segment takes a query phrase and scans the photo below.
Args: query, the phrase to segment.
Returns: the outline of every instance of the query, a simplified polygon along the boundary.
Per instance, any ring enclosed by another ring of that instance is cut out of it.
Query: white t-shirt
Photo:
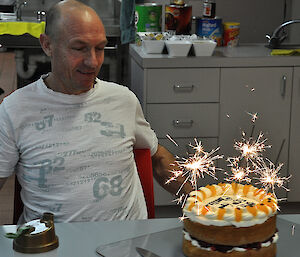
[[[148,217],[145,202],[134,159],[133,148],[149,148],[153,155],[157,149],[157,137],[145,119],[140,105],[135,95],[126,87],[97,79],[94,88],[85,93],[78,95],[69,95],[55,92],[47,88],[42,78],[37,81],[16,91],[6,98],[0,106],[0,177],[8,177],[15,171],[22,187],[21,196],[24,203],[24,211],[19,223],[25,222],[41,217],[43,212],[48,211],[54,213],[56,222],[89,221],[123,219],[143,219]]]

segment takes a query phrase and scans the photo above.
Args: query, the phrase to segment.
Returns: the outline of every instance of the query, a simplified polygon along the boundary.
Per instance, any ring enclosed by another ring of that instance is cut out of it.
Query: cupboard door
[[[290,190],[288,193],[288,201],[293,202],[300,201],[300,170],[299,172],[300,162],[299,154],[300,152],[300,118],[299,114],[300,106],[300,67],[294,68],[293,91],[292,97],[291,120],[290,140],[289,163],[289,172],[292,176],[290,180],[289,185]]]
[[[272,147],[263,152],[263,156],[268,158],[275,163],[278,156],[279,155],[279,163],[285,163],[281,170],[281,176],[287,176],[289,136],[291,95],[292,87],[292,78],[293,68],[271,67],[263,68],[221,68],[221,74],[220,97],[220,151],[227,156],[237,156],[240,154],[233,148],[234,140],[241,140],[241,132],[244,130],[249,137],[252,132],[252,125],[255,124],[253,136],[256,138],[260,132],[264,132],[264,138],[268,139],[265,145],[272,145]],[[251,116],[246,112],[253,113],[258,113],[258,118],[255,123],[251,123]],[[279,197],[286,197],[286,191],[280,189],[277,193]],[[226,168],[227,163],[223,160],[223,168]],[[282,143],[283,145],[280,155],[279,153]]]

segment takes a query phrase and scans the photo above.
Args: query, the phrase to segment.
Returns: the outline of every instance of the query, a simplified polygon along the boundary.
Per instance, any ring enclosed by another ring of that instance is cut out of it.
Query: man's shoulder
[[[99,83],[103,84],[100,86],[105,90],[107,94],[119,95],[131,97],[135,98],[135,96],[133,92],[126,86],[120,84],[114,83],[116,82],[111,82],[99,80]]]
[[[24,97],[29,96],[27,95],[31,96],[33,92],[36,92],[38,87],[38,82],[39,80],[36,81],[31,83],[21,88],[17,89],[11,93],[11,94],[6,97],[5,96],[5,101],[14,101],[19,99],[20,98],[24,99]]]

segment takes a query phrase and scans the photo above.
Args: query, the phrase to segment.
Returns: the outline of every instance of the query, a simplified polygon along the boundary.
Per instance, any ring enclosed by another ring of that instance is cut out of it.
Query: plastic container
[[[223,23],[224,30],[223,43],[224,46],[237,46],[238,44],[239,39],[240,23],[236,22],[227,22]]]
[[[192,45],[192,42],[187,40],[167,40],[165,42],[168,52],[169,56],[174,57],[178,57],[187,56],[189,52]]]
[[[215,48],[217,44],[216,42],[212,40],[198,39],[199,40],[194,40],[192,41],[195,55],[198,56],[210,56],[212,55]]]
[[[182,35],[180,34],[188,35],[190,34],[192,21],[192,6],[188,5],[166,5],[165,8],[165,31],[167,31],[173,34]]]
[[[145,53],[150,54],[158,54],[162,53],[164,46],[164,40],[142,40],[142,46]]]
[[[139,4],[135,5],[135,21],[136,31],[139,32],[155,32],[160,31],[162,30],[161,26],[162,22],[162,5],[160,5],[153,3],[147,3],[143,4]]]

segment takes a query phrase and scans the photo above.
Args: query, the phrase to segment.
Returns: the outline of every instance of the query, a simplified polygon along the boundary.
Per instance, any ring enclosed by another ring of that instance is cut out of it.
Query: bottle
[[[204,0],[203,3],[203,17],[206,18],[215,18],[216,12],[216,5],[215,0]]]

